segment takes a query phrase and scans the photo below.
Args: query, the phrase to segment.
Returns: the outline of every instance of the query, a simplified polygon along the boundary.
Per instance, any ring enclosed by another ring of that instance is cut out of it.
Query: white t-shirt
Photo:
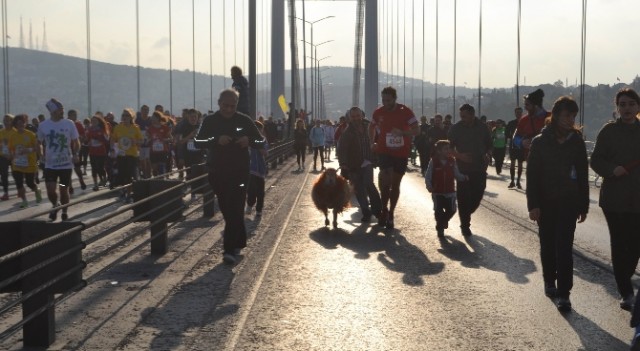
[[[45,144],[45,168],[52,169],[73,169],[73,164],[71,142],[80,138],[74,122],[67,119],[62,119],[58,121],[54,121],[47,119],[39,124],[37,138]]]

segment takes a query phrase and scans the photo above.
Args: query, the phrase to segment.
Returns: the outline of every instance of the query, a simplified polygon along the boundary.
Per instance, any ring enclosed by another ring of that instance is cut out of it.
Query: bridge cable
[[[517,56],[516,79],[516,107],[520,107],[520,87],[521,53],[521,0],[518,0],[517,17]]]
[[[478,71],[478,115],[481,116],[482,104],[481,106],[482,90],[481,76],[482,60],[482,0],[480,0],[479,23],[479,51],[478,60],[479,64]]]
[[[195,39],[195,0],[192,0],[192,64],[193,68],[192,71],[193,91],[193,107],[195,110],[196,106],[196,81],[195,54],[195,44],[196,46]]]
[[[222,0],[222,32],[223,44],[222,48],[223,68],[222,73],[223,71],[222,77],[223,75],[223,89],[227,88],[226,87],[226,81],[227,77],[226,72],[227,71],[226,64],[226,0]]]
[[[140,56],[139,23],[139,0],[136,0],[136,62],[137,84],[137,108],[140,108],[141,104],[141,98],[140,100],[141,95],[140,90],[141,92],[140,83]]]
[[[587,17],[586,19],[587,9],[587,0],[582,0],[582,19],[581,58],[581,64],[580,79],[581,83],[580,90],[580,102],[579,106],[580,114],[580,125],[584,127],[584,117],[585,95],[586,57],[586,25]]]
[[[453,84],[452,113],[453,121],[457,120],[456,119],[456,84],[457,62],[457,0],[454,0],[454,40],[453,66]]]
[[[210,65],[209,69],[210,75],[210,110],[213,110],[213,93],[214,95],[213,86],[213,78],[214,74],[213,72],[213,68],[212,53],[213,55],[212,46],[213,37],[212,32],[212,0],[209,0],[209,23],[209,43],[210,53],[209,51],[210,57]]]
[[[86,0],[86,6],[85,4],[86,14],[86,18],[87,52],[87,89],[88,97],[87,95],[88,101],[88,114],[92,113],[92,94],[91,71],[91,38],[90,15],[90,0]]]
[[[173,108],[173,73],[172,50],[172,0],[169,0],[168,3],[169,9],[168,13],[169,17],[169,96],[170,94],[169,101],[170,111],[175,112]]]
[[[439,113],[438,112],[438,79],[439,57],[439,2],[440,1],[436,0],[436,49],[435,72],[435,97],[434,101],[435,109],[435,114]],[[454,41],[455,43],[455,38]]]
[[[422,63],[421,96],[421,114],[423,115],[425,114],[424,109],[424,91],[425,69],[425,19],[424,21],[425,15],[425,5],[423,1],[422,6],[422,19],[423,17],[422,26]]]

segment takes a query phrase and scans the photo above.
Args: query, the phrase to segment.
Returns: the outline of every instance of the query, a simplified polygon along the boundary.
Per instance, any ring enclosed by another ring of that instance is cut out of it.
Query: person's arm
[[[589,208],[589,190],[588,169],[589,167],[588,162],[588,158],[585,144],[580,135],[579,141],[580,145],[579,151],[578,158],[575,165],[576,169],[576,173],[578,185],[580,196],[578,204],[578,213],[584,216],[580,216],[581,221],[585,221]],[[578,136],[573,136],[574,138],[578,138]]]
[[[460,172],[457,163],[454,163],[454,168],[453,166],[454,173],[454,177],[455,177],[457,181],[465,181],[469,180],[468,176]]]
[[[613,133],[615,126],[614,124],[607,124],[602,128],[597,137],[595,145],[591,157],[591,168],[599,175],[603,177],[620,177],[628,174],[627,170],[621,165],[611,162],[611,159],[615,151],[611,149],[611,141],[614,137]]]
[[[529,211],[529,216],[531,220],[538,221],[540,217],[540,202],[539,195],[541,191],[540,186],[541,180],[540,182],[542,163],[543,161],[539,151],[540,145],[539,141],[532,144],[527,162],[526,173],[526,189],[527,207]]]
[[[218,142],[218,136],[216,136],[214,132],[213,119],[213,115],[206,115],[203,120],[194,139],[194,143],[196,147],[202,149],[206,149],[208,146],[213,145]]]
[[[433,178],[433,160],[429,160],[429,162],[426,170],[424,175],[425,179],[425,183],[427,190],[431,193],[433,189],[432,176]]]

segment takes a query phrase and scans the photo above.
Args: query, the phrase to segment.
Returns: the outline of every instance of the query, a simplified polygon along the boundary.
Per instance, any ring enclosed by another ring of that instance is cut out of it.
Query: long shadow
[[[441,247],[438,251],[452,260],[460,262],[464,267],[473,268],[485,268],[490,270],[504,273],[509,281],[520,284],[524,284],[529,282],[528,275],[536,271],[535,265],[533,261],[515,256],[512,252],[484,237],[475,235],[469,237],[465,237],[465,243],[448,236],[440,239]]]
[[[579,350],[597,350],[616,351],[629,350],[629,344],[615,337],[587,318],[574,310],[570,313],[564,313],[563,316],[567,322],[574,330],[580,339],[584,348]],[[632,333],[632,329],[629,327],[629,338],[631,338]]]
[[[424,284],[422,276],[440,273],[444,267],[444,262],[431,262],[419,248],[409,242],[396,230],[392,232],[384,231],[382,227],[366,224],[358,227],[350,233],[342,229],[329,230],[328,228],[321,228],[310,233],[310,238],[327,249],[335,249],[341,246],[354,252],[354,257],[358,259],[369,259],[372,253],[378,252],[377,259],[388,269],[403,274],[403,282],[408,285],[419,286]]]
[[[148,350],[169,350],[176,349],[183,345],[184,332],[193,331],[200,328],[204,325],[210,326],[230,315],[237,313],[240,307],[236,304],[225,304],[234,275],[233,270],[227,265],[221,263],[192,282],[180,286],[180,290],[171,296],[163,306],[159,308],[150,307],[141,312],[141,325],[156,329],[155,336],[148,346]]]

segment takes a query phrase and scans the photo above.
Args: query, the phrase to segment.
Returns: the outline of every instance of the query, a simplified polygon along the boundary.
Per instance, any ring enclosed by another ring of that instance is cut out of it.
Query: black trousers
[[[265,179],[261,177],[252,174],[250,175],[249,184],[246,204],[250,207],[256,206],[255,211],[261,212],[263,208],[264,204],[265,190]]]
[[[428,147],[420,147],[422,148],[417,148],[420,164],[421,170],[421,174],[424,175],[428,166],[428,164],[430,160],[430,152]]]
[[[557,289],[559,297],[569,297],[573,284],[573,254],[572,250],[577,218],[577,211],[567,209],[550,207],[552,208],[541,208],[541,214],[538,222],[539,228],[540,249],[543,277],[545,284],[555,285],[557,280]]]
[[[244,206],[246,198],[249,176],[248,172],[224,170],[217,170],[209,169],[209,182],[218,200],[219,207],[225,221],[223,240],[224,253],[233,253],[235,249],[241,249],[246,247],[247,237],[244,219]]]
[[[611,247],[612,262],[614,274],[618,290],[622,298],[624,298],[634,293],[631,279],[634,273],[640,257],[640,214],[628,212],[615,212],[603,211],[609,228]]]
[[[494,148],[492,152],[493,157],[495,161],[495,167],[497,172],[501,172],[502,170],[503,165],[506,152],[506,148]]]
[[[294,145],[294,149],[296,153],[297,164],[300,166],[302,166],[305,162],[305,154],[306,146],[304,145]]]
[[[463,228],[470,228],[471,216],[479,206],[483,197],[486,186],[486,180],[487,176],[486,171],[475,171],[473,172],[461,172],[468,176],[469,180],[467,181],[457,183],[457,192],[458,210],[460,221],[460,226]]]
[[[3,156],[0,156],[0,177],[1,183],[4,193],[8,193],[9,179],[9,167],[11,163],[9,159]]]
[[[443,195],[434,194],[432,197],[434,204],[434,212],[436,223],[436,230],[442,230],[447,229],[449,220],[455,215],[456,211],[456,197],[447,197]]]

